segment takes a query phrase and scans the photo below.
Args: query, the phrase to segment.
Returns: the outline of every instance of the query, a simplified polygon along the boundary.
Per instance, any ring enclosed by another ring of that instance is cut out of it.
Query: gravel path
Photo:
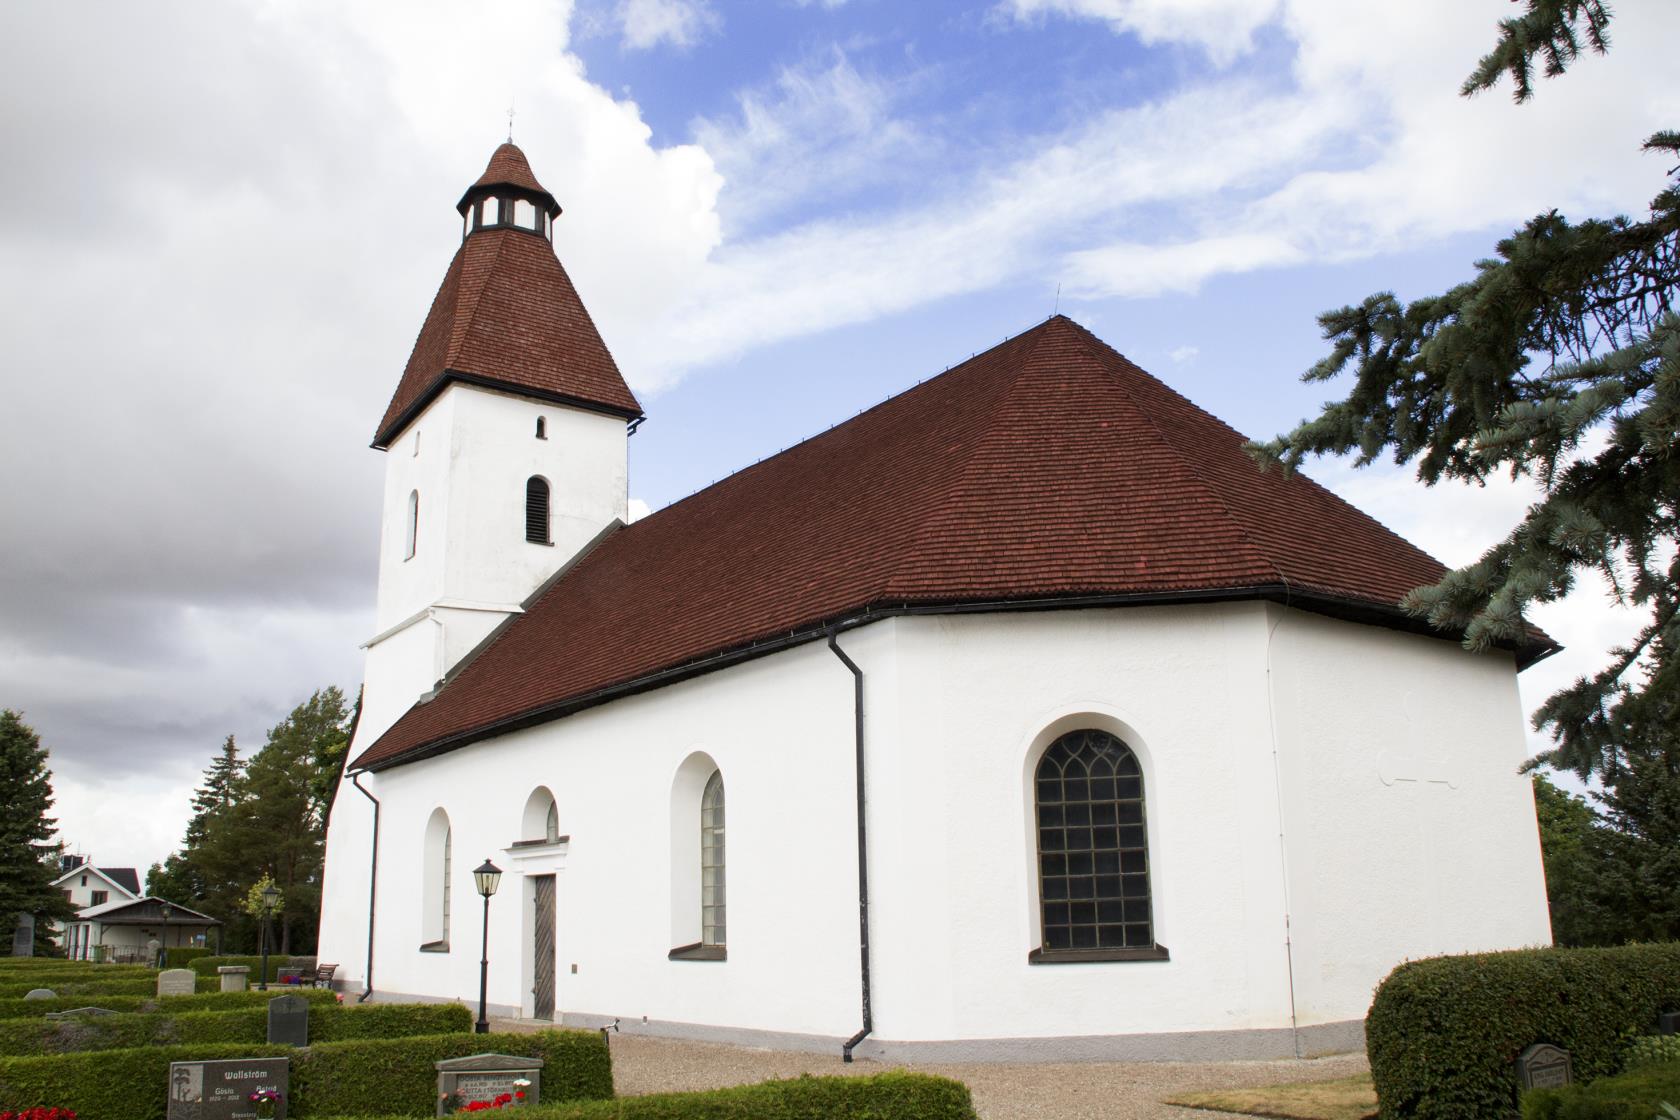
[[[1161,1103],[1164,1098],[1186,1092],[1349,1077],[1368,1068],[1362,1053],[1306,1060],[1197,1063],[909,1064],[860,1061],[848,1066],[836,1055],[760,1049],[614,1033],[610,1037],[616,1088],[621,1095],[705,1089],[801,1075],[862,1075],[900,1067],[953,1078],[969,1085],[981,1120],[1214,1120],[1227,1114],[1179,1108]],[[496,1029],[531,1029],[531,1023],[496,1023]]]

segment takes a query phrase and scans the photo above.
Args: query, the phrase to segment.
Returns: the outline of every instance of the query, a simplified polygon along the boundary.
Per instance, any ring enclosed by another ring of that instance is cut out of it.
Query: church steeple
[[[484,173],[465,192],[456,206],[463,219],[463,240],[437,293],[400,382],[374,435],[373,446],[386,449],[451,383],[465,383],[614,416],[627,423],[641,419],[642,412],[552,247],[552,224],[562,208],[534,176],[523,152],[509,141],[496,148]]]
[[[463,195],[456,208],[463,216],[463,238],[478,231],[499,228],[511,228],[541,235],[552,240],[552,220],[563,212],[553,196],[536,179],[522,150],[510,141],[496,148],[484,173]]]

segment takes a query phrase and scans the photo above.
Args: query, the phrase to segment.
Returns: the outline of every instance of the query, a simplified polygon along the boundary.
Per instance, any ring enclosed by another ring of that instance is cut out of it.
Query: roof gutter
[[[861,973],[861,1029],[842,1045],[843,1063],[853,1063],[853,1050],[873,1029],[871,1000],[870,927],[868,880],[868,843],[866,801],[864,714],[864,676],[862,670],[837,644],[838,627],[834,626],[827,631],[827,646],[852,674],[854,679],[854,724],[859,910],[859,930]]]
[[[1036,599],[880,604],[834,622],[825,621],[650,673],[427,742],[387,759],[378,759],[359,767],[369,773],[427,758],[484,740],[566,716],[575,712],[826,637],[835,628],[850,629],[886,618],[943,615],[1245,601],[1270,601],[1324,615],[1437,638],[1449,636],[1426,622],[1377,603],[1308,591],[1282,582],[1229,589],[1083,595]],[[1517,654],[1517,668],[1521,670],[1561,650],[1557,643],[1499,646]]]

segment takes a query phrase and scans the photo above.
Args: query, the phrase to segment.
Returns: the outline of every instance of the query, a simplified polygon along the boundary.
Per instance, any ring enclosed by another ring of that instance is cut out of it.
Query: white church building
[[[372,443],[387,456],[376,632],[367,642],[364,706],[329,825],[319,957],[373,999],[477,999],[484,909],[471,872],[487,858],[506,872],[488,906],[490,1014],[633,1031],[919,1059],[1270,1057],[1357,1047],[1374,985],[1404,958],[1550,943],[1550,932],[1516,674],[1553,648],[1545,639],[1477,655],[1403,614],[1399,598],[1443,574],[1440,563],[1308,479],[1258,467],[1238,433],[1059,315],[835,427],[627,525],[627,446],[643,414],[552,249],[556,202],[509,143],[459,201],[461,241]]]

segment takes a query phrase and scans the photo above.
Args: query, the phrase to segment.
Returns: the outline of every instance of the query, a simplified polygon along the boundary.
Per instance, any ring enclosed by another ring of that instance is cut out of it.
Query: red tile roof
[[[458,205],[458,209],[463,209],[478,187],[511,186],[544,196],[549,206],[551,214],[559,214],[560,208],[551,195],[535,177],[522,150],[512,143],[508,142],[499,146],[494,152],[484,173],[469,188]]]
[[[511,228],[476,231],[465,239],[450,266],[423,325],[403,375],[375,434],[374,447],[387,447],[408,423],[453,378],[635,418],[642,412],[546,237]]]
[[[1408,590],[1440,579],[1443,565],[1307,478],[1260,468],[1243,449],[1244,437],[1164,385],[1068,319],[1058,316],[848,421],[603,538],[461,668],[430,701],[417,704],[352,763],[354,768],[376,767],[434,752],[598,701],[605,690],[647,687],[651,676],[800,635],[873,609],[1054,600],[1285,596],[1297,604],[1342,603],[1350,614],[1406,625],[1396,603]]]

